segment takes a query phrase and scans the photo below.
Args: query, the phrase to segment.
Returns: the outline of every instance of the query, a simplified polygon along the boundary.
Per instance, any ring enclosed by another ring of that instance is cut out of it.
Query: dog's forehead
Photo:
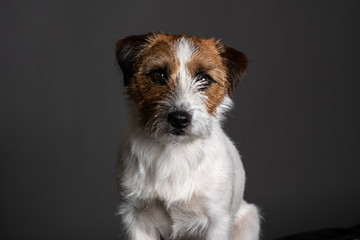
[[[147,64],[150,63],[153,65],[173,65],[173,67],[179,67],[180,63],[187,63],[187,67],[192,70],[201,68],[205,70],[209,69],[210,70],[217,67],[222,67],[222,63],[220,55],[220,50],[215,39],[206,39],[193,36],[185,35],[156,34],[148,39],[148,45],[143,52],[143,59]]]
[[[153,35],[149,37],[148,41],[149,45],[150,48],[159,45],[167,44],[172,45],[175,49],[181,47],[187,48],[188,46],[193,47],[199,50],[204,50],[206,49],[212,51],[216,50],[217,41],[213,39],[207,39],[194,36],[186,35],[187,34],[177,35],[159,33]]]

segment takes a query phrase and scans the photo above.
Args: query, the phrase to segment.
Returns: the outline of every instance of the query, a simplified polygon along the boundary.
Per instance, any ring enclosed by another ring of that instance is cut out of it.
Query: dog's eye
[[[151,79],[156,83],[163,85],[165,85],[168,79],[166,72],[163,70],[155,70],[150,73],[150,75]]]
[[[200,88],[198,89],[203,90],[211,86],[211,85],[214,81],[209,75],[205,74],[198,74],[197,77],[197,81],[198,81],[200,86],[199,86]]]

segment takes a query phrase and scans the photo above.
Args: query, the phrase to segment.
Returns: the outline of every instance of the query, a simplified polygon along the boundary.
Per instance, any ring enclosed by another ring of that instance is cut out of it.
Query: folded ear
[[[136,35],[130,36],[120,40],[116,44],[116,55],[118,63],[123,73],[125,87],[130,83],[130,80],[134,73],[135,66],[137,62],[139,53],[146,45],[148,43],[147,39],[151,33],[141,35]]]
[[[228,87],[228,92],[230,97],[233,98],[234,93],[234,89],[244,76],[246,72],[248,64],[248,60],[246,56],[241,52],[235,49],[222,44],[222,50],[220,53],[221,57],[222,57],[227,68],[228,82],[229,80]]]

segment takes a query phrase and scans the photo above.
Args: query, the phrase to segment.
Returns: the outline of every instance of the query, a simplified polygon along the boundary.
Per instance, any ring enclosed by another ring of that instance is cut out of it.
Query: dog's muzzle
[[[184,111],[175,111],[170,113],[169,112],[167,119],[168,123],[176,130],[175,133],[175,134],[179,135],[182,134],[184,129],[190,124],[191,120],[191,116],[188,112]]]

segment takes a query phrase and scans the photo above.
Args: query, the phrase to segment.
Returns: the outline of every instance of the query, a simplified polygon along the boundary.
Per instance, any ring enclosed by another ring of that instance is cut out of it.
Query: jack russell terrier
[[[243,200],[245,174],[239,154],[233,143],[221,128],[224,115],[232,106],[233,91],[236,85],[244,76],[247,66],[247,59],[244,54],[213,39],[207,39],[186,35],[175,35],[159,33],[132,36],[119,40],[116,45],[116,57],[122,71],[130,108],[130,121],[121,147],[117,170],[117,177],[121,201],[118,212],[124,232],[123,238],[130,240],[180,240],[187,239],[222,240],[255,240],[259,239],[260,221],[257,207]]]

